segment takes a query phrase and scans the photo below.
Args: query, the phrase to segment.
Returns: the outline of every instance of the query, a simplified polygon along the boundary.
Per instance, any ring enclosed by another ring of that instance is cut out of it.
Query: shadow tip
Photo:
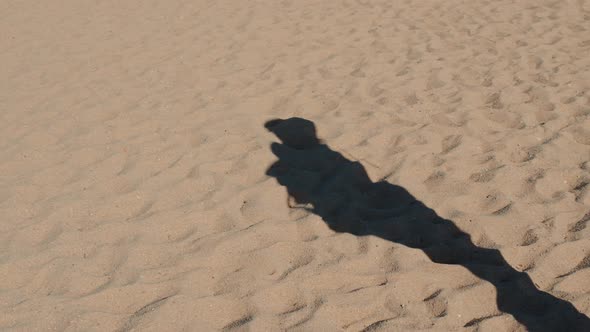
[[[268,131],[272,132],[274,127],[275,127],[284,121],[284,120],[278,118],[276,119],[272,119],[268,121],[264,124],[264,126]]]

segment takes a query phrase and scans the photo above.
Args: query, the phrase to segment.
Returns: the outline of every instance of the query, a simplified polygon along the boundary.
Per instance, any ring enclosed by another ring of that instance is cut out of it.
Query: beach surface
[[[88,0],[28,1],[5,0],[0,3],[0,330],[23,331],[541,331],[552,310],[583,325],[590,309],[590,0],[554,1],[463,1],[459,0],[387,1],[353,0],[249,1],[92,1]],[[311,122],[321,143],[321,154],[292,143],[310,134]],[[330,165],[334,158],[354,170],[337,178]],[[295,118],[303,119],[285,133],[273,120]],[[440,242],[450,252],[470,257],[440,256]],[[300,181],[284,178],[285,171],[300,176]],[[394,196],[372,195],[382,189]],[[340,199],[345,186],[352,194]],[[342,219],[353,226],[339,229]],[[409,220],[405,204],[415,213]]]

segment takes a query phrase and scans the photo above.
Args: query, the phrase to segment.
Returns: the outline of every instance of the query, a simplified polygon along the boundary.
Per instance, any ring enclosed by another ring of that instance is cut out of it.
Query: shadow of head
[[[285,145],[295,149],[307,149],[319,145],[320,141],[317,137],[314,123],[308,120],[296,117],[285,119],[275,119],[267,121],[264,126],[269,131],[275,134],[282,142]]]

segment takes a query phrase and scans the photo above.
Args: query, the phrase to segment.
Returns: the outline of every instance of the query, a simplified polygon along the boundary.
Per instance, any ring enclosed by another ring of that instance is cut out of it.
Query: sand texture
[[[459,0],[386,1],[352,0],[91,1],[87,0],[27,1],[0,1],[0,331],[581,331],[590,328],[590,0],[463,1]]]

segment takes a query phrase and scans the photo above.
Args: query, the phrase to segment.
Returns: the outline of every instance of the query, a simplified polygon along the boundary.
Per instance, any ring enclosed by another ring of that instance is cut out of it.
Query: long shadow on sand
[[[266,122],[265,127],[283,142],[271,144],[271,151],[280,159],[267,169],[267,175],[276,178],[279,183],[287,189],[289,196],[298,203],[312,206],[309,210],[322,218],[334,231],[351,233],[358,236],[372,235],[413,248],[423,250],[434,263],[462,265],[478,277],[493,284],[497,291],[497,305],[500,310],[511,315],[530,331],[590,331],[590,319],[576,310],[572,304],[537,289],[527,274],[516,270],[507,263],[498,250],[482,248],[475,245],[468,234],[464,233],[451,221],[440,217],[402,187],[382,181],[373,183],[361,164],[347,159],[317,139],[313,122],[298,117],[284,120],[277,119]]]

